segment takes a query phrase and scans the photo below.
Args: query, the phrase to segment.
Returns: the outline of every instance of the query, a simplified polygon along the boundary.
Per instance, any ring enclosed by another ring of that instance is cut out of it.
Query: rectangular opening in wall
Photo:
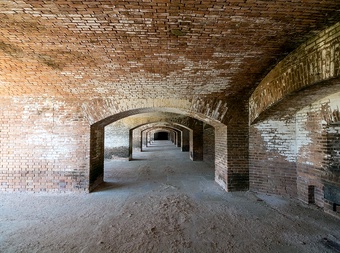
[[[340,205],[340,188],[336,186],[329,184],[325,184],[324,187],[324,197],[327,202],[331,204],[330,208],[332,208],[334,212],[338,212],[339,210],[338,206]]]
[[[308,203],[310,204],[314,204],[315,202],[315,186],[311,185],[309,185],[308,188]]]
[[[336,212],[337,210],[337,204],[335,203],[333,203],[333,211]]]

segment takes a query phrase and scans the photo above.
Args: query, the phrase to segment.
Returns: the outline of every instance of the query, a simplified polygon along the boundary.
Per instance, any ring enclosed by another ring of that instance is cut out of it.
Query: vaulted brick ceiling
[[[102,0],[98,1],[62,0],[1,0],[0,5],[0,95],[19,96],[55,96],[89,98],[108,96],[123,98],[167,97],[190,98],[196,95],[207,96],[211,95],[234,96],[241,94],[248,94],[259,82],[272,66],[304,41],[326,27],[340,20],[340,0],[206,0],[202,1],[184,0],[146,0],[124,1]]]

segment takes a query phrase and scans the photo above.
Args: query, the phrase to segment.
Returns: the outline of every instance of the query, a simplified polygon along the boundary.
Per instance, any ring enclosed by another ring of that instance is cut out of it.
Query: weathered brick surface
[[[125,159],[129,157],[129,127],[125,125],[123,121],[118,121],[114,123],[106,126],[104,130],[105,132],[105,138],[104,155],[106,159]]]
[[[215,131],[213,127],[209,125],[205,124],[204,126],[203,133],[203,161],[214,164],[215,160]]]
[[[82,191],[87,190],[88,180],[88,170],[89,162],[88,158],[89,146],[89,127],[79,111],[77,104],[73,104],[69,101],[53,99],[11,98],[1,98],[0,123],[0,152],[1,156],[0,165],[0,189],[6,191],[67,191],[71,190],[78,191]]]
[[[228,132],[227,131],[227,126],[223,125],[221,125],[215,128],[215,180],[221,187],[227,191],[228,191],[228,157],[227,136]]]
[[[280,100],[291,93],[319,82],[340,76],[340,23],[337,24],[325,30],[312,39],[303,44],[297,49],[278,64],[275,67],[261,82],[252,95],[250,99],[250,119],[252,123],[261,113]]]
[[[299,199],[305,202],[310,202],[308,189],[309,185],[314,187],[314,202],[319,206],[324,206],[324,190],[325,184],[339,187],[340,178],[339,167],[339,148],[338,144],[339,134],[339,125],[340,121],[339,117],[340,97],[340,93],[336,93],[314,103],[298,112],[296,116],[297,120],[297,137],[298,149],[297,160],[298,182],[298,187]]]
[[[191,131],[190,132],[190,147],[189,151],[190,157],[193,161],[202,161],[203,159],[203,122],[195,119],[191,119],[189,122],[189,128],[193,130]]]
[[[266,120],[251,126],[249,133],[249,151],[250,155],[249,160],[250,184],[250,189],[257,191],[278,194],[286,196],[295,197],[297,196],[297,189],[296,152],[295,119],[291,119],[290,121]]]
[[[212,130],[201,128],[203,122],[215,128],[215,157],[216,181],[228,191],[248,189],[249,179],[251,189],[299,197],[303,201],[331,208],[332,202],[324,199],[325,183],[338,186],[338,128],[336,124],[335,99],[330,99],[331,113],[325,114],[322,106],[313,103],[339,90],[339,38],[340,30],[339,1],[264,1],[260,0],[200,1],[166,0],[142,1],[64,1],[8,0],[0,3],[0,189],[6,191],[85,191],[102,181],[105,148],[104,126],[137,114],[144,115],[149,120],[126,126],[127,131],[141,124],[157,122],[149,113],[178,113],[185,117],[168,117],[168,122],[178,129],[178,124],[195,130],[188,117],[198,120],[202,132],[199,139],[199,154],[212,154],[204,143],[211,145]],[[301,98],[293,92],[303,89],[300,95],[317,83],[327,86],[316,89],[314,95]],[[130,133],[126,131],[123,147],[132,146]],[[178,143],[179,133],[170,129],[172,140]],[[261,121],[259,116],[267,113],[275,117]],[[149,140],[155,128],[144,131]],[[249,128],[249,121],[260,120]],[[291,149],[294,139],[296,152]],[[248,109],[247,102],[253,90]],[[154,116],[159,120],[164,116]]]
[[[340,97],[340,93],[334,93],[306,106],[288,118],[286,112],[282,111],[282,118],[280,119],[278,113],[274,113],[273,118],[266,119],[251,125],[250,130],[249,148],[250,152],[250,189],[258,191],[273,193],[297,197],[302,201],[306,203],[313,203],[324,208],[328,212],[335,214],[332,210],[334,202],[325,198],[325,187],[332,187],[334,193],[338,194],[340,176],[339,169],[339,126],[340,120],[339,115]],[[306,100],[309,100],[308,96],[309,92],[304,92]],[[314,99],[314,92],[309,95]],[[288,112],[290,107],[285,107]],[[300,100],[303,106],[305,102]]]
[[[104,134],[104,127],[99,124],[95,125],[91,125],[90,139],[90,156],[89,179],[89,189],[92,190],[98,185],[103,182],[104,174],[104,139],[105,141]]]
[[[167,97],[190,97],[196,94],[206,95],[227,90],[226,94],[230,96],[255,86],[260,81],[259,77],[274,63],[289,51],[327,25],[339,20],[337,11],[340,5],[338,1],[331,0],[302,2],[298,1],[263,1],[259,0],[243,1],[218,1],[214,0],[200,1],[169,0],[137,1],[109,1],[105,0],[91,1],[57,1],[13,0],[0,2],[0,31],[1,75],[5,88],[0,90],[0,95],[21,95],[66,96],[84,98],[90,98],[115,95],[117,99],[150,97],[157,98],[162,94]]]
[[[239,100],[237,107],[232,108],[232,113],[233,117],[229,121],[227,127],[227,147],[228,151],[227,156],[228,168],[227,166],[228,176],[228,187],[230,191],[248,190],[249,186],[249,130],[248,105],[247,101],[243,101]]]

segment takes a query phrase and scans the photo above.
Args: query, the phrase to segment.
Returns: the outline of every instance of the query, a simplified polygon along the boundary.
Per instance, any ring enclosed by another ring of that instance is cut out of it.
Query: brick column
[[[202,161],[203,159],[203,122],[198,120],[192,119],[190,121],[190,127],[193,131],[190,131],[190,158],[194,161]]]
[[[223,187],[227,191],[244,191],[249,189],[249,147],[248,138],[249,134],[248,111],[246,102],[242,103],[238,102],[239,106],[236,108],[231,108],[232,112],[230,112],[233,117],[227,122],[227,126],[222,125],[215,128],[215,181]]]
[[[190,149],[190,133],[188,129],[184,129],[182,132],[181,140],[182,152],[188,152]]]
[[[100,125],[93,125],[92,127],[91,125],[90,142],[90,178],[89,187],[90,191],[92,190],[98,185],[103,182],[104,168],[104,127]]]
[[[232,114],[233,116],[227,125],[227,129],[228,167],[228,191],[244,191],[249,189],[249,124],[248,109],[248,105],[247,101],[239,102],[239,106],[232,109]]]
[[[181,138],[182,134],[181,131],[176,131],[177,133],[177,138],[176,143],[177,141],[177,147],[181,147]]]
[[[129,132],[129,161],[133,160],[132,159],[133,141],[134,143],[133,136],[133,130],[130,129]]]

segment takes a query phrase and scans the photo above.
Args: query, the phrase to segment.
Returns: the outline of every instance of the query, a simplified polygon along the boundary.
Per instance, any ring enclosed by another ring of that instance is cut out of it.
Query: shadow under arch
[[[284,97],[277,103],[261,113],[250,125],[250,178],[251,190],[294,197],[305,203],[317,205],[333,215],[338,215],[340,199],[335,196],[340,196],[340,169],[339,145],[340,135],[340,77],[329,80],[323,81],[294,92]],[[272,187],[276,183],[276,188]]]
[[[148,122],[138,125],[133,128],[129,130],[129,159],[132,160],[132,156],[134,148],[140,151],[142,151],[144,146],[145,148],[148,142],[146,135],[143,139],[143,135],[142,132],[147,129],[150,128],[160,126],[164,126],[169,127],[178,131],[179,134],[178,134],[176,142],[178,147],[181,147],[182,152],[188,152],[190,149],[190,131],[192,131],[192,129],[185,125],[169,121],[155,121],[153,122]],[[138,143],[136,141],[134,137],[134,132],[139,129],[140,127],[141,129],[140,139]]]
[[[153,135],[152,134],[163,131],[168,133],[168,140],[172,141],[175,144],[173,145],[177,145],[177,138],[179,134],[180,136],[180,130],[174,128],[169,126],[152,126],[152,127],[145,129],[141,131],[141,134],[142,138],[144,134],[145,139],[145,146],[151,145],[151,143],[155,140]]]
[[[337,77],[330,80],[322,81],[299,90],[295,91],[290,94],[286,96],[276,103],[265,110],[254,120],[250,122],[251,126],[259,122],[269,119],[289,118],[305,107],[323,98],[335,93],[340,92],[340,77]]]
[[[100,184],[103,182],[104,172],[104,127],[118,120],[131,116],[144,113],[157,112],[169,112],[187,116],[192,118],[198,121],[205,122],[213,126],[218,126],[221,128],[225,127],[225,125],[217,120],[213,119],[201,114],[190,112],[176,108],[161,107],[157,108],[152,108],[144,108],[129,110],[112,115],[101,120],[91,125],[90,136],[90,160],[89,183],[89,190],[90,192]],[[191,127],[195,127],[195,122]]]

